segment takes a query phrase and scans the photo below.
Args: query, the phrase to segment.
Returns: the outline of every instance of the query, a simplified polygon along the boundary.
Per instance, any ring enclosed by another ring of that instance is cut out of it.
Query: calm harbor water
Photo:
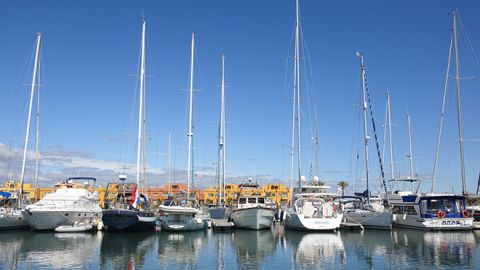
[[[214,233],[210,230],[197,232],[181,233],[158,232],[154,233],[64,233],[21,231],[0,232],[0,269],[183,269],[303,269],[427,269],[431,268],[480,269],[480,231],[468,232],[427,232],[403,229],[388,231],[367,230],[362,232],[356,231],[342,231],[333,233],[309,233],[284,230],[282,226],[276,226],[270,230],[258,231],[236,230],[232,233]]]

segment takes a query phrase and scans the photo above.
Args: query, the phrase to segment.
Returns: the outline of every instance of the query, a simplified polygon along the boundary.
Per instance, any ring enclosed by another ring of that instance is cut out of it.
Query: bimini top
[[[10,192],[6,192],[0,191],[0,197],[6,198],[10,198],[12,195]]]

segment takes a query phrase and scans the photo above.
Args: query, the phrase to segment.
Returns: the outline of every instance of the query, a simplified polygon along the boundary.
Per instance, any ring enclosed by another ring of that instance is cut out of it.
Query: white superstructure
[[[161,229],[168,231],[189,231],[202,230],[206,228],[207,224],[208,215],[204,214],[203,210],[199,206],[197,201],[193,199],[188,199],[186,197],[182,198],[177,198],[168,202],[164,205],[159,206],[161,216],[160,221]]]
[[[429,230],[468,230],[472,229],[474,219],[466,209],[466,199],[464,195],[444,194],[422,193],[416,193],[408,191],[397,191],[387,195],[388,201],[392,208],[392,223],[394,226],[415,228]]]
[[[101,215],[102,211],[99,205],[99,197],[97,192],[93,191],[93,185],[76,183],[73,180],[94,180],[94,178],[69,178],[69,180],[56,185],[55,192],[48,194],[39,201],[26,207],[22,212],[23,216],[32,227],[37,230],[53,230],[59,226],[70,225],[77,223],[96,223],[101,220]]]

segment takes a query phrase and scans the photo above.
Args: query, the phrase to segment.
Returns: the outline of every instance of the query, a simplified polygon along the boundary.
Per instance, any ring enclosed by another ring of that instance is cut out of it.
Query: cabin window
[[[427,201],[430,203],[428,203],[429,205],[429,209],[431,209],[436,215],[436,211],[437,212],[442,208],[441,203],[441,201],[436,199],[431,200]]]
[[[394,206],[392,209],[392,213],[395,214],[404,214],[413,215],[417,215],[417,213],[414,207],[415,206]]]
[[[430,209],[428,208],[427,201],[423,200],[420,203],[420,211],[422,215],[423,216],[430,214],[432,214]]]
[[[248,198],[248,203],[256,203],[256,198]]]
[[[239,200],[239,204],[245,204],[246,202],[246,198],[240,198]]]
[[[265,199],[263,198],[258,198],[258,203],[263,204],[265,203]]]
[[[456,201],[448,199],[444,199],[443,202],[443,206],[448,215],[448,213],[454,213],[459,212],[459,207],[456,202]]]
[[[417,213],[414,207],[412,206],[408,206],[404,208],[406,208],[406,213],[409,215],[417,215]]]

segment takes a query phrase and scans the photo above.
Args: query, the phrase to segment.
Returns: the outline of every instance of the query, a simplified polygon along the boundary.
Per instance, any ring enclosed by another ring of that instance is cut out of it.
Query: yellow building
[[[226,184],[224,192],[224,204],[229,205],[236,202],[239,191],[243,196],[256,195],[266,196],[268,200],[272,201],[278,204],[283,204],[288,202],[291,197],[291,192],[285,185],[279,184],[268,184],[256,190],[254,189],[250,189],[240,190],[237,184]],[[54,192],[53,187],[40,187],[35,189],[33,184],[24,184],[24,193],[27,195],[31,202],[35,202],[35,193],[39,200],[49,193]],[[103,207],[105,199],[106,200],[112,201],[118,192],[120,184],[111,182],[108,187],[109,191],[107,200],[105,197],[107,186],[99,186],[96,190],[99,195],[99,205]],[[203,203],[210,205],[216,205],[218,201],[218,186],[204,189],[204,191],[198,190],[196,195],[199,200],[200,193],[203,194]],[[166,199],[165,195],[168,195],[168,188],[166,185],[161,188],[146,188],[150,198],[155,199],[159,194],[162,195],[162,199]],[[2,188],[1,186],[0,191],[11,192],[19,191],[20,185],[18,182],[7,181]],[[182,185],[173,184],[172,187],[172,192],[175,193],[186,188]],[[161,193],[157,190],[164,191]],[[154,195],[158,192],[157,196]]]
[[[238,185],[234,184],[226,184],[225,187],[224,197],[228,205],[237,200],[238,193],[240,192],[242,196],[247,196],[256,195],[265,196],[269,200],[278,204],[285,204],[290,200],[291,196],[291,191],[285,185],[281,184],[268,184],[258,189],[249,189],[239,190]],[[214,187],[204,189],[205,199],[205,204],[216,205],[218,201],[218,186]]]
[[[45,188],[41,187],[36,189],[35,188],[33,184],[28,183],[23,185],[23,189],[26,196],[31,202],[35,202],[35,194],[37,195],[37,199],[39,200],[49,193],[52,192],[52,188]],[[20,183],[18,182],[8,181],[6,182],[5,182],[4,186],[0,188],[0,191],[9,192],[13,193],[20,190]]]
[[[119,183],[115,183],[111,182],[106,186],[99,186],[96,190],[99,196],[99,203],[102,208],[103,208],[105,200],[109,200],[108,201],[112,203],[115,201],[115,197],[118,193],[118,192],[120,185]],[[105,197],[107,189],[108,187],[108,192],[107,199]]]
[[[287,203],[290,199],[292,194],[289,188],[282,184],[268,184],[262,187],[263,194],[267,197],[267,199],[272,201],[276,203],[277,204],[283,204]]]
[[[237,200],[238,190],[238,185],[234,184],[227,184],[225,185],[224,196],[223,194],[225,205],[229,205]],[[205,204],[212,205],[216,205],[218,201],[218,195],[219,191],[218,186],[214,188],[212,187],[204,189],[204,200]]]

